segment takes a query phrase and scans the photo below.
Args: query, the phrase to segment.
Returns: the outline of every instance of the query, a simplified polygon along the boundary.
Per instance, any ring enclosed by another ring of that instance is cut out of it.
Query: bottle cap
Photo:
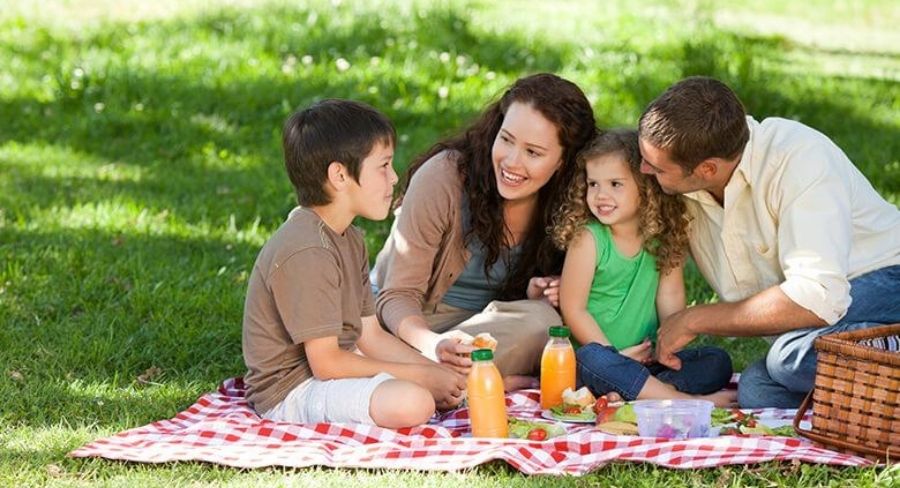
[[[490,349],[478,349],[471,352],[471,359],[474,361],[489,361],[493,359],[493,351]]]
[[[568,338],[570,335],[570,329],[564,326],[551,326],[549,330],[549,337],[555,337]]]

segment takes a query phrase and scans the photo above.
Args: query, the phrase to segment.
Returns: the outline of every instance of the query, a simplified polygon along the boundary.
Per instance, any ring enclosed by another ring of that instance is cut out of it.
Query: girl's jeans
[[[852,302],[845,316],[835,325],[794,330],[783,334],[774,341],[765,358],[749,366],[742,374],[739,381],[738,400],[741,407],[748,408],[774,407],[781,408],[797,408],[814,385],[817,355],[813,346],[816,338],[823,335],[861,329],[900,322],[900,264],[873,271],[850,280]]]
[[[728,384],[732,376],[732,365],[730,357],[724,350],[709,346],[684,350],[676,353],[682,362],[682,369],[673,370],[656,363],[646,366],[617,352],[613,347],[590,343],[579,348],[576,352],[578,386],[586,386],[597,396],[613,391],[618,393],[627,401],[636,399],[650,375],[675,387],[679,391],[690,394],[706,394],[718,391]]]

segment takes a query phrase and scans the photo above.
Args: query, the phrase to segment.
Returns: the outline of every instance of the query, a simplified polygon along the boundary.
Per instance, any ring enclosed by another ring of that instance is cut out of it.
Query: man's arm
[[[720,303],[695,306],[674,314],[661,322],[658,334],[657,352],[659,362],[673,369],[680,369],[680,361],[674,353],[686,347],[698,334],[722,336],[760,336],[781,334],[790,330],[828,325],[825,321],[810,311],[793,302],[778,286],[773,286],[755,295],[734,303]]]
[[[777,252],[784,281],[737,302],[692,307],[662,322],[660,326],[659,361],[667,366],[680,365],[673,355],[700,333],[723,336],[751,336],[774,335],[801,328],[818,327],[837,322],[845,314],[850,303],[848,272],[853,220],[849,171],[853,166],[842,152],[822,135],[807,135],[797,144],[765,185],[758,186],[755,197],[764,199],[772,211],[777,213]]]

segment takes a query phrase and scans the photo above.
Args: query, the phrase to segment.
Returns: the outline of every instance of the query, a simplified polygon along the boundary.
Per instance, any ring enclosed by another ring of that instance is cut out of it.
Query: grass
[[[323,97],[353,97],[383,109],[396,123],[400,137],[396,160],[399,168],[440,137],[462,126],[506,85],[525,72],[554,71],[575,81],[589,94],[601,126],[632,125],[644,105],[675,80],[691,74],[713,75],[734,87],[757,118],[779,115],[801,120],[835,139],[887,200],[900,204],[900,40],[894,30],[900,8],[887,0],[841,3],[817,1],[808,7],[766,0],[749,10],[736,2],[700,1],[683,4],[666,0],[585,6],[580,2],[278,2],[212,1],[185,8],[177,2],[49,1],[40,4],[13,0],[0,14],[0,161],[0,455],[0,485],[346,485],[536,485],[889,486],[900,478],[897,469],[847,469],[774,463],[709,470],[675,471],[644,465],[611,465],[580,479],[525,477],[500,462],[457,474],[318,469],[241,471],[202,464],[141,465],[65,458],[65,453],[93,439],[174,415],[225,378],[241,374],[240,325],[247,275],[260,247],[292,206],[292,193],[280,163],[280,126],[291,110]],[[742,367],[766,350],[762,340],[721,340]],[[362,222],[372,256],[383,241],[389,224]],[[715,298],[694,270],[688,277],[690,300],[701,303]],[[800,23],[810,29],[783,28]]]

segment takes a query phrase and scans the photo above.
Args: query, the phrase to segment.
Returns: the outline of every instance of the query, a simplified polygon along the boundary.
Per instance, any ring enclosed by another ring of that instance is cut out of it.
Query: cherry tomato
[[[612,420],[615,414],[619,407],[610,407],[608,406],[596,412],[596,423],[599,424],[607,422]]]
[[[565,414],[578,415],[582,413],[582,408],[578,406],[570,406],[564,408],[563,413]]]
[[[528,433],[527,438],[528,440],[537,441],[544,441],[547,437],[547,431],[542,428],[534,428]]]
[[[608,406],[608,399],[605,395],[599,397],[596,401],[593,407],[594,414],[598,414],[604,409]]]

